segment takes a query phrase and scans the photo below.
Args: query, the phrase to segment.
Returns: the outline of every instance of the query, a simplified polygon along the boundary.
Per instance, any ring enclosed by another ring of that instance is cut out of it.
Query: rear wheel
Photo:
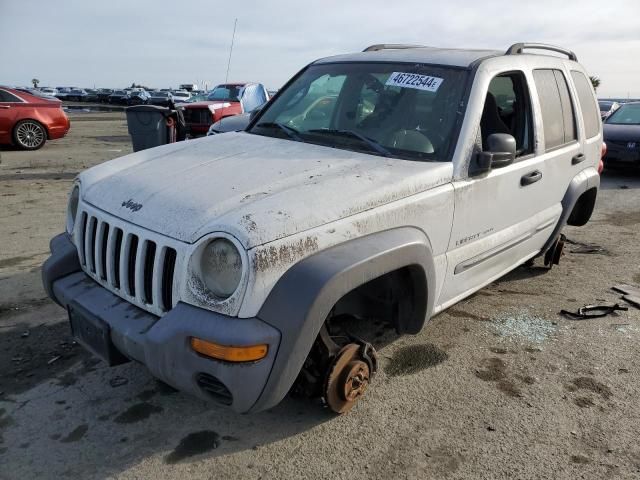
[[[23,120],[18,122],[14,128],[13,137],[15,144],[20,148],[24,150],[36,150],[40,148],[45,144],[47,136],[46,130],[42,124],[34,120]]]

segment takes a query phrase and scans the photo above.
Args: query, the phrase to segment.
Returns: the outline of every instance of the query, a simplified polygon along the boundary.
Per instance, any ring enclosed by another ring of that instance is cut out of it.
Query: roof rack
[[[394,49],[402,49],[423,48],[427,48],[423,45],[403,44],[376,44],[368,47],[363,50],[363,52],[377,51],[381,50]]]
[[[557,46],[547,44],[539,43],[516,43],[511,46],[505,53],[505,55],[509,55],[522,54],[524,49],[533,49],[554,51],[554,52],[563,54],[568,56],[569,59],[573,61],[577,61],[577,57],[574,52],[564,48]]]

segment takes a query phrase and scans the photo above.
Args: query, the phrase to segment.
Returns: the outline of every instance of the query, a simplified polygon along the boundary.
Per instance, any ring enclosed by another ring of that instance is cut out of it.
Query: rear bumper
[[[145,364],[153,375],[176,388],[204,399],[213,400],[229,405],[236,411],[242,413],[250,411],[261,396],[273,365],[280,342],[280,334],[278,330],[257,318],[239,319],[180,303],[162,317],[155,316],[129,303],[99,285],[81,270],[75,248],[65,233],[54,238],[51,243],[51,257],[44,263],[42,276],[45,289],[51,298],[66,309],[70,304],[77,305],[97,316],[109,325],[111,340],[116,348],[128,358]],[[269,347],[267,356],[260,361],[249,363],[228,363],[200,356],[191,349],[189,340],[192,336],[225,345],[243,346],[267,343]]]

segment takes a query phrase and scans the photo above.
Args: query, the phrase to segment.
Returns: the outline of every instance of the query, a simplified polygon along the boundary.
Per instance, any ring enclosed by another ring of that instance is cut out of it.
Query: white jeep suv
[[[258,411],[275,405],[295,386],[320,397],[336,412],[345,412],[363,395],[376,369],[376,354],[370,343],[352,334],[352,319],[382,319],[399,333],[415,334],[433,316],[535,256],[544,256],[546,264],[557,262],[562,245],[561,229],[566,225],[583,225],[589,220],[596,200],[603,143],[598,106],[589,79],[571,51],[542,44],[515,44],[506,52],[446,49],[401,45],[375,45],[362,52],[321,59],[300,70],[263,109],[254,113],[246,130],[163,146],[128,155],[81,172],[70,195],[66,231],[51,241],[52,254],[43,267],[44,285],[52,299],[68,309],[72,330],[78,341],[113,365],[131,359],[145,364],[155,376],[181,390],[224,403],[239,412]],[[554,55],[523,53],[534,48]]]

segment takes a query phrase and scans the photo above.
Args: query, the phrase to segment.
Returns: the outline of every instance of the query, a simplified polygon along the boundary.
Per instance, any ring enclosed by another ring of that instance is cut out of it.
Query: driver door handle
[[[537,182],[542,179],[542,174],[543,173],[538,170],[529,173],[521,177],[521,186],[527,186]]]
[[[12,107],[8,105],[0,105],[0,109],[8,109]]]

